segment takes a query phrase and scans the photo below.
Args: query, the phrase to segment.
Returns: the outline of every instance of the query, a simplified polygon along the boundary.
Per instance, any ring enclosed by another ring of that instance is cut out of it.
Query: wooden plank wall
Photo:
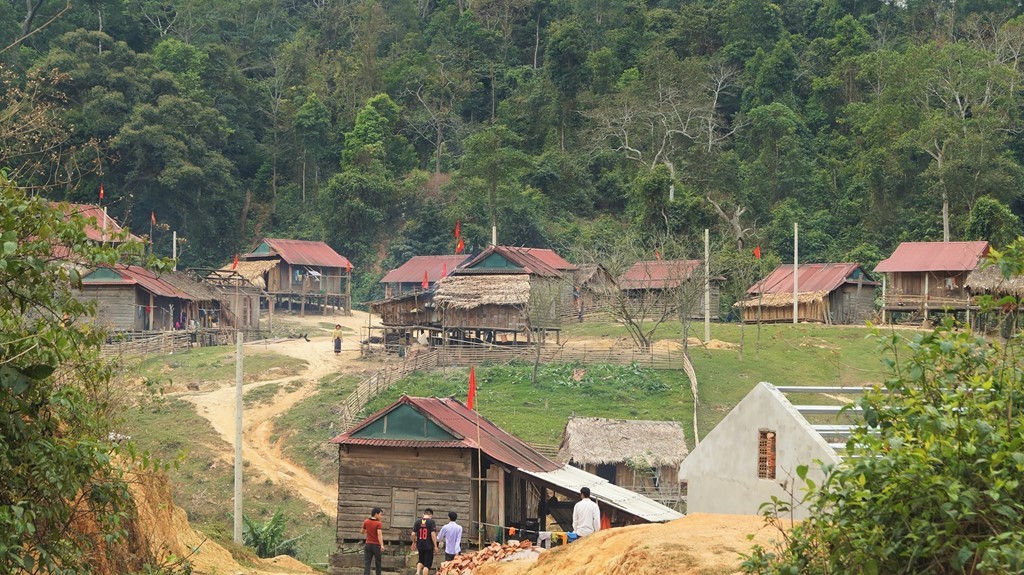
[[[373,507],[382,507],[385,541],[409,544],[413,521],[420,516],[424,508],[431,507],[439,527],[446,522],[444,518],[448,511],[454,511],[467,520],[470,516],[470,498],[473,456],[470,450],[450,448],[385,448],[365,446],[344,446],[340,449],[338,486],[339,492],[336,539],[338,545],[361,542],[360,526]]]
[[[86,283],[80,291],[76,291],[76,298],[82,301],[92,301],[96,303],[95,325],[114,331],[130,331],[136,329],[135,287],[130,285],[122,286],[90,286]]]

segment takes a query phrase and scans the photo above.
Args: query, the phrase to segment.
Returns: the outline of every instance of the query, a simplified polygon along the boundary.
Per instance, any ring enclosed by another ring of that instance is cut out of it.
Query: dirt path
[[[354,312],[353,317],[329,316],[286,317],[282,320],[296,327],[296,332],[308,334],[309,341],[292,339],[276,342],[252,342],[249,348],[259,347],[306,361],[306,369],[297,376],[256,381],[245,384],[245,392],[267,385],[278,384],[282,387],[272,402],[246,408],[243,417],[243,457],[249,464],[246,473],[260,481],[267,479],[285,487],[314,504],[331,518],[335,515],[337,507],[336,486],[325,484],[283,455],[279,444],[273,440],[275,418],[303,400],[319,392],[318,383],[325,376],[366,369],[365,361],[355,366],[352,360],[358,356],[360,328],[367,325],[367,313]],[[221,437],[234,448],[235,442],[235,387],[231,385],[208,391],[185,394],[181,397],[194,404],[198,414],[208,420]],[[340,355],[332,354],[330,331],[319,326],[323,322],[339,323],[350,329],[346,334]],[[231,462],[232,452],[224,455]]]

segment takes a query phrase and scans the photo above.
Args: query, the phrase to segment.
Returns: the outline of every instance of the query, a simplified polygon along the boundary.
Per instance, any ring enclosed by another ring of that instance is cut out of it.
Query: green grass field
[[[688,380],[682,370],[653,370],[632,366],[590,366],[581,382],[571,381],[572,366],[541,366],[537,385],[530,383],[532,366],[523,364],[508,366],[479,366],[477,406],[482,414],[525,441],[543,444],[557,444],[567,419],[572,415],[632,419],[673,420],[682,422],[692,447],[693,400]],[[699,389],[698,429],[703,438],[760,380],[779,385],[828,385],[857,386],[881,382],[884,374],[876,338],[865,328],[831,327],[811,324],[791,325],[762,325],[759,345],[756,326],[744,326],[742,335],[744,346],[741,360],[739,350],[690,347]],[[417,374],[401,382],[367,406],[363,413],[369,414],[404,394],[424,396],[454,396],[464,401],[468,387],[468,369],[449,369],[433,373]],[[611,324],[583,324],[563,332],[562,340],[583,337],[625,337],[622,327]],[[712,325],[712,339],[739,344],[739,325]],[[678,332],[678,323],[662,326],[660,339],[673,339],[667,336],[673,328]],[[816,399],[802,397],[801,401],[812,402]]]
[[[140,363],[136,369],[137,375],[150,380],[172,383],[176,386],[183,386],[189,383],[233,382],[235,377],[235,349],[231,346],[194,348],[187,353],[151,356]],[[276,378],[283,378],[300,374],[307,363],[299,359],[275,353],[256,346],[244,347],[245,381],[265,380],[269,374]]]

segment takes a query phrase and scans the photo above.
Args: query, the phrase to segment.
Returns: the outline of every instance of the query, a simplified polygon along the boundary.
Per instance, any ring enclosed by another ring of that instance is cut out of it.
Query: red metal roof
[[[971,271],[977,268],[980,261],[989,251],[988,241],[969,241],[967,242],[905,242],[900,244],[889,258],[885,259],[876,266],[874,272],[906,272]]]
[[[576,270],[576,267],[550,249],[517,247],[511,246],[491,246],[465,264],[459,273],[526,273],[539,276],[554,277],[562,276],[563,272]],[[491,268],[471,269],[477,264],[485,260],[495,252],[513,264],[519,267],[523,271],[517,271],[512,268],[495,270]]]
[[[493,423],[454,398],[429,398],[404,396],[397,401],[340,435],[330,440],[331,443],[351,445],[370,445],[384,447],[402,447],[479,448],[490,457],[510,466],[534,472],[546,472],[561,469],[561,465],[549,459],[519,439],[503,430]],[[407,404],[418,410],[435,423],[461,439],[457,441],[365,439],[350,436],[402,404]]]
[[[699,260],[655,260],[651,261],[637,261],[616,280],[620,289],[656,289],[675,288],[690,278],[694,270],[703,263]]]
[[[84,283],[90,286],[107,285],[137,285],[157,296],[188,300],[196,300],[193,296],[179,289],[165,280],[159,277],[153,271],[137,266],[126,266],[119,264],[110,269],[121,277],[123,281],[111,280],[87,281],[88,275],[83,279]]]
[[[449,274],[469,260],[470,256],[460,255],[434,255],[432,256],[415,256],[397,268],[387,273],[379,283],[421,283],[426,272],[429,284],[435,282],[442,277],[445,270]]]
[[[264,238],[257,246],[265,242],[270,248],[286,262],[293,265],[303,265],[346,269],[352,265],[349,260],[339,254],[324,242],[300,240]],[[245,255],[245,259],[257,259],[265,257],[269,254],[250,253]]]
[[[857,279],[849,279],[861,265],[856,263],[815,263],[811,264],[799,264],[798,279],[798,288],[801,293],[821,291],[831,292],[848,281],[852,283],[857,283]],[[774,270],[763,280],[753,285],[747,290],[747,294],[792,293],[793,289],[793,266],[784,264],[779,266]],[[879,284],[864,273],[863,285],[874,286]]]
[[[117,221],[105,213],[102,207],[97,205],[72,203],[68,204],[58,203],[52,203],[55,208],[62,209],[66,215],[76,214],[86,219],[85,233],[90,241],[99,242],[112,241],[112,237],[120,233],[123,229]],[[122,241],[132,240],[141,241],[139,237],[129,234],[128,238],[117,240]]]

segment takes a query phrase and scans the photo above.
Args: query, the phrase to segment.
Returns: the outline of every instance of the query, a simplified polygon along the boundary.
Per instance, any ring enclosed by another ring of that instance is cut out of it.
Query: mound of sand
[[[773,528],[766,527],[760,516],[745,516],[694,514],[666,524],[639,525],[603,531],[572,544],[555,548],[541,555],[537,562],[488,564],[477,570],[474,575],[577,575],[583,573],[599,573],[603,575],[698,575],[739,573],[740,553],[748,552],[755,543],[767,545],[770,539],[779,537]],[[748,540],[748,534],[754,534],[753,540]]]

